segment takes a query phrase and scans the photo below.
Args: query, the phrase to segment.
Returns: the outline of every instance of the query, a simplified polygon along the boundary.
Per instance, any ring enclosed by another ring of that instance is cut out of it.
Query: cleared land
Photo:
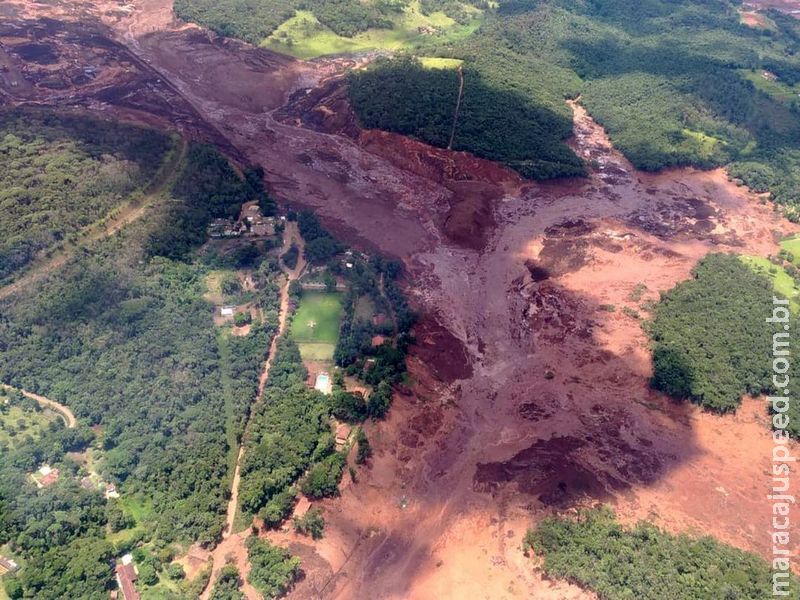
[[[298,344],[303,358],[309,360],[331,360],[338,337],[342,314],[342,293],[312,292],[304,292],[291,327],[291,336]]]
[[[414,1],[399,14],[391,18],[394,27],[385,29],[370,29],[350,37],[339,35],[321,23],[311,11],[298,10],[294,16],[280,25],[261,45],[272,50],[304,59],[308,59],[328,55],[379,50],[399,51],[409,49],[430,38],[435,31],[438,35],[436,40],[449,40],[453,41],[467,37],[477,29],[480,23],[478,13],[472,23],[461,25],[443,13],[437,12],[425,16],[420,10],[418,1]]]

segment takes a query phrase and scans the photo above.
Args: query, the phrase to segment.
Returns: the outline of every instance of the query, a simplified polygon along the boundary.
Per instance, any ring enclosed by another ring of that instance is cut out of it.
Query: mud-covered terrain
[[[651,361],[646,338],[633,311],[646,315],[643,305],[688,276],[693,265],[707,253],[728,251],[765,256],[777,253],[776,239],[798,228],[779,218],[767,201],[729,183],[724,172],[681,169],[654,175],[637,172],[611,146],[604,133],[576,103],[574,149],[596,167],[587,179],[534,184],[495,164],[384,133],[359,130],[335,75],[367,58],[300,62],[212,37],[196,28],[174,23],[166,0],[139,0],[123,7],[111,2],[4,3],[0,16],[0,88],[5,103],[45,103],[170,122],[187,133],[230,145],[234,159],[263,164],[272,193],[288,204],[314,209],[327,225],[350,242],[402,258],[408,269],[406,290],[422,314],[409,367],[414,385],[398,394],[388,420],[368,428],[375,454],[368,469],[336,499],[325,501],[326,537],[312,547],[306,539],[277,533],[303,560],[306,577],[292,594],[297,598],[592,598],[571,585],[541,580],[519,548],[526,527],[548,513],[603,501],[613,503],[624,520],[648,519],[672,531],[694,530],[768,557],[771,521],[766,496],[772,445],[764,402],[747,399],[735,415],[716,416],[673,402],[647,388]],[[93,65],[95,75],[85,82],[83,64]]]

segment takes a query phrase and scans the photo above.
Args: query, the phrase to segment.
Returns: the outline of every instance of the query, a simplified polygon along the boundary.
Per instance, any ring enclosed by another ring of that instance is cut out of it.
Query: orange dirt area
[[[800,19],[800,0],[754,0],[745,2],[743,4],[744,9],[755,11],[762,10],[773,9],[790,14]]]
[[[366,427],[375,454],[339,498],[323,501],[327,523],[324,540],[285,539],[304,561],[305,576],[291,598],[536,598],[593,598],[576,587],[542,579],[519,549],[526,528],[546,515],[600,502],[612,503],[627,523],[645,517],[670,530],[713,535],[735,546],[769,556],[771,517],[766,499],[772,443],[762,402],[747,399],[735,415],[714,416],[651,392],[649,343],[632,311],[646,316],[647,302],[687,278],[696,262],[711,251],[775,255],[779,236],[799,231],[762,199],[728,182],[724,170],[674,169],[656,175],[638,172],[614,150],[605,134],[576,103],[574,149],[595,168],[588,178],[539,184],[524,181],[496,164],[386,134],[355,131],[349,106],[334,82],[337,74],[361,60],[347,57],[305,63],[218,39],[172,21],[166,0],[137,0],[127,13],[101,17],[111,37],[135,57],[136,64],[175,95],[175,106],[189,106],[207,132],[218,132],[243,160],[264,165],[271,193],[286,203],[315,211],[327,227],[352,244],[401,258],[407,267],[405,289],[422,316],[409,360],[409,385],[399,390],[387,420]],[[231,551],[242,564],[242,536],[232,534],[215,551],[220,565]],[[25,13],[55,11],[49,4],[17,3]]]

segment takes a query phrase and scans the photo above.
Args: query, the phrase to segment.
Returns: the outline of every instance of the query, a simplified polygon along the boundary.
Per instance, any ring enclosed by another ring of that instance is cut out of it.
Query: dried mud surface
[[[777,217],[769,203],[729,183],[724,172],[681,169],[654,175],[636,172],[579,105],[575,105],[575,151],[597,166],[587,179],[540,184],[523,181],[503,167],[468,155],[440,150],[391,134],[359,130],[336,76],[368,56],[302,62],[213,37],[194,27],[175,23],[166,0],[139,0],[123,8],[112,2],[5,3],[0,15],[0,97],[5,104],[48,104],[173,125],[188,135],[216,141],[236,160],[263,164],[273,193],[287,203],[315,210],[327,226],[352,243],[402,258],[408,269],[406,290],[423,317],[408,365],[413,384],[398,393],[388,421],[367,425],[375,454],[356,482],[345,482],[340,498],[322,502],[328,523],[324,540],[314,543],[285,532],[273,535],[302,557],[307,575],[291,595],[296,598],[594,598],[576,586],[542,579],[519,549],[524,530],[543,516],[598,502],[612,503],[626,523],[646,518],[669,530],[711,534],[728,543],[768,556],[770,515],[766,497],[772,444],[763,401],[746,399],[735,415],[715,416],[669,400],[649,390],[650,354],[639,321],[621,311],[625,307],[646,314],[643,305],[688,276],[695,262],[710,252],[775,254],[777,236],[798,230]],[[88,61],[88,44],[69,42],[69,34],[102,40],[93,81],[78,84],[67,76],[72,64]],[[50,76],[68,84],[64,90],[41,84]]]

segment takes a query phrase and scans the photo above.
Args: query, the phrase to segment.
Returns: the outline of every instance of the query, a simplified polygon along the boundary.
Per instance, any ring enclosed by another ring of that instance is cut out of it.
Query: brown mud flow
[[[86,108],[140,119],[171,121],[192,136],[224,139],[234,157],[264,165],[272,191],[283,201],[316,211],[327,226],[352,243],[402,258],[408,268],[406,290],[423,315],[409,363],[412,385],[398,394],[388,421],[367,427],[375,453],[369,468],[335,500],[325,501],[326,538],[315,544],[289,534],[274,535],[302,557],[307,575],[292,595],[297,598],[592,598],[573,586],[541,580],[519,549],[525,528],[548,513],[600,501],[613,503],[624,520],[648,519],[670,530],[710,534],[736,546],[768,556],[769,507],[764,502],[772,444],[763,402],[747,399],[735,415],[719,417],[673,402],[649,390],[650,350],[634,311],[687,277],[698,260],[712,251],[765,255],[777,253],[776,237],[798,229],[777,216],[769,204],[728,182],[723,171],[672,170],[657,175],[636,172],[577,103],[573,147],[595,167],[587,179],[534,184],[495,164],[465,154],[432,148],[393,134],[359,130],[336,75],[355,64],[351,58],[304,63],[210,36],[196,28],[173,23],[167,0],[139,0],[123,11],[113,2],[40,4],[10,2],[17,15],[0,17],[2,59],[17,70],[2,73],[4,103],[39,102]],[[76,83],[56,93],[36,79],[41,69],[66,70],[66,64],[36,62],[71,51],[58,34],[8,31],[8,23],[39,22],[46,17],[86,31],[96,27],[133,66],[98,65],[109,92],[84,92]],[[27,62],[14,47],[33,43],[51,47]],[[153,97],[152,103],[118,102],[114,95],[120,80],[127,98]]]

